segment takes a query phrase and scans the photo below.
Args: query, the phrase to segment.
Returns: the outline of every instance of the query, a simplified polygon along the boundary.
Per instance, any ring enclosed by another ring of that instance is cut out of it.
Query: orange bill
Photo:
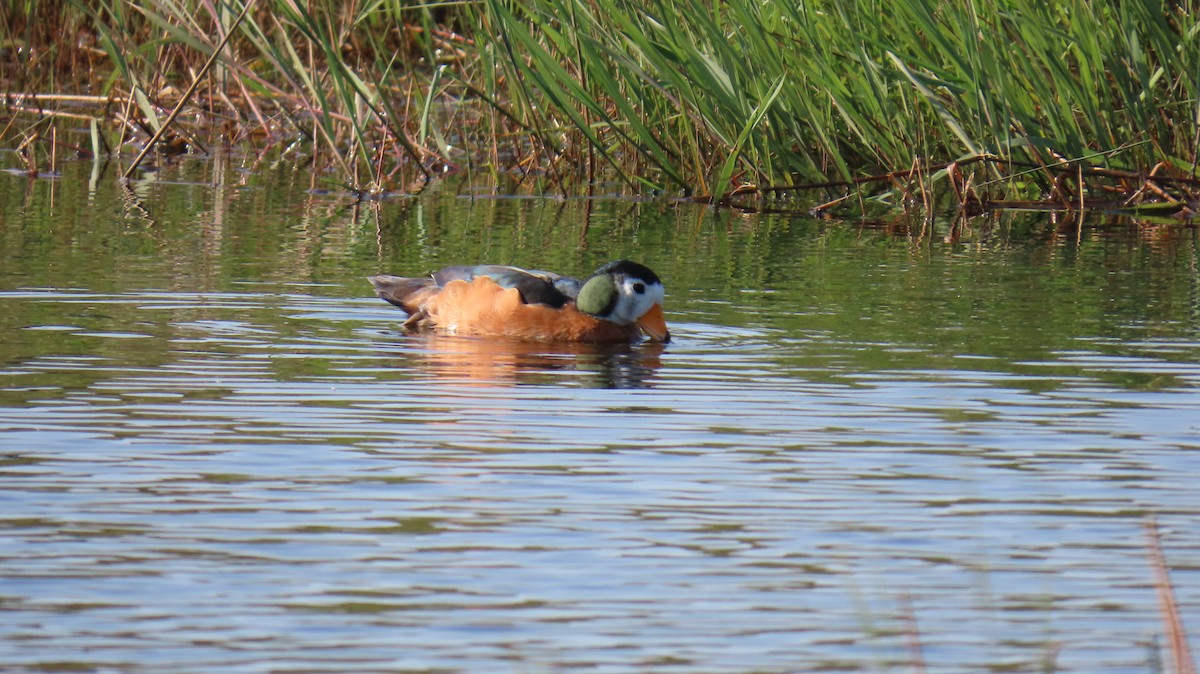
[[[655,303],[647,313],[637,320],[637,324],[652,340],[666,343],[670,341],[670,335],[664,318],[662,306]]]

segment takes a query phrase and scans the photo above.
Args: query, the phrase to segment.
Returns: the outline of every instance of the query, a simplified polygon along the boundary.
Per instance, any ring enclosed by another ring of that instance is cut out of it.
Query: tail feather
[[[423,278],[401,277],[386,275],[367,277],[380,298],[402,309],[412,316],[420,312],[422,304],[440,290],[432,278]]]

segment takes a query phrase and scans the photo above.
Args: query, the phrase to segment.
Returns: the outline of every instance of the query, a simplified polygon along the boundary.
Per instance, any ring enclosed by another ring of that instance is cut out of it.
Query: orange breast
[[[560,309],[538,304],[524,304],[517,289],[501,287],[490,278],[480,276],[469,282],[460,280],[450,281],[440,292],[425,303],[423,308],[437,329],[460,334],[495,335],[527,340],[551,341],[604,342],[621,342],[633,340],[640,333],[636,326],[622,326],[581,313],[570,303]]]

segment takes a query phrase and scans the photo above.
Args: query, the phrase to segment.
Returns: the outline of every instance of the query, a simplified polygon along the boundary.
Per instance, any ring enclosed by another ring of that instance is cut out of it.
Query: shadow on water
[[[1098,221],[1064,227],[1031,215],[960,224],[910,223],[879,228],[775,216],[754,218],[658,201],[498,199],[445,183],[426,195],[356,206],[310,190],[310,175],[244,172],[212,162],[167,167],[129,196],[73,177],[31,183],[0,174],[0,648],[0,669],[43,670],[630,671],[1155,671],[1164,649],[1155,577],[1144,542],[1144,517],[1156,516],[1184,624],[1200,625],[1196,483],[1200,480],[1200,244],[1195,230]],[[402,313],[374,298],[363,277],[378,272],[416,274],[457,262],[501,262],[578,274],[625,255],[650,264],[665,280],[673,343],[607,347],[537,344],[401,332]]]

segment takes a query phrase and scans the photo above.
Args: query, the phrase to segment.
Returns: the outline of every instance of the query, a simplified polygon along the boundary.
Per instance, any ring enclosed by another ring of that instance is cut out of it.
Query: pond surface
[[[955,237],[946,224],[871,226],[780,216],[744,216],[658,201],[506,198],[446,181],[424,195],[356,206],[337,193],[312,192],[310,175],[216,160],[169,167],[127,193],[106,176],[89,187],[89,165],[71,166],[55,181],[0,175],[0,667],[6,671],[659,672],[1172,672],[1146,523],[1157,522],[1183,625],[1200,630],[1200,246],[1194,228],[1103,222],[1057,225],[1042,215],[982,220]],[[402,313],[372,297],[366,274],[420,274],[449,263],[502,262],[580,274],[619,256],[648,263],[666,280],[673,343],[600,350],[402,333]]]

